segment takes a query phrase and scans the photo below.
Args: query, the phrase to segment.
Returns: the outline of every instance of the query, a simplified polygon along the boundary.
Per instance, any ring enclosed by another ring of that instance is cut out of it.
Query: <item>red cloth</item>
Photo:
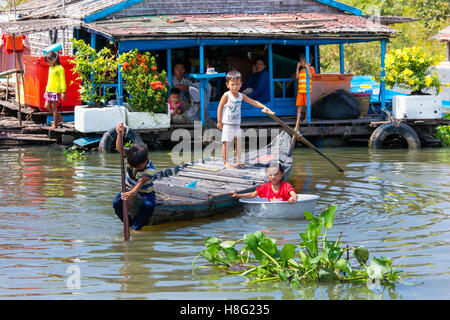
[[[280,186],[278,192],[276,193],[273,191],[271,182],[266,183],[256,188],[257,193],[260,198],[268,198],[270,202],[276,199],[281,199],[284,201],[288,201],[290,197],[289,192],[291,191],[295,191],[295,190],[290,184],[283,181],[280,181]]]
[[[9,34],[3,34],[2,37],[2,43],[5,48],[6,52],[10,54],[14,52],[14,43],[15,45],[15,49],[17,53],[22,53],[24,50],[24,46],[23,42],[26,38],[26,35],[18,35],[14,36],[14,42],[13,40],[13,36]]]

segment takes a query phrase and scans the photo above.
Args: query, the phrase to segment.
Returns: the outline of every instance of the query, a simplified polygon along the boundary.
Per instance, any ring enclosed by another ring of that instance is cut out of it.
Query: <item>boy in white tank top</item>
[[[241,147],[241,139],[242,135],[240,127],[241,119],[241,107],[242,101],[246,102],[256,107],[263,109],[261,112],[275,114],[268,108],[259,102],[254,100],[239,92],[242,85],[242,77],[239,71],[229,71],[226,76],[226,85],[229,90],[222,97],[219,103],[217,114],[217,126],[219,130],[222,130],[222,139],[223,144],[222,148],[222,152],[225,168],[233,168],[233,165],[228,162],[227,151],[228,147],[234,141],[236,148],[235,166],[245,169],[245,165],[241,163],[240,159]]]

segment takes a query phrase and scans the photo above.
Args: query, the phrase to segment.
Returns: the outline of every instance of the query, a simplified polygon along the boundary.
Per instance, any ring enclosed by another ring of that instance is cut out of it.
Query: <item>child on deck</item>
[[[133,145],[128,149],[122,150],[119,144],[119,138],[124,129],[123,122],[117,125],[116,130],[118,135],[116,141],[116,149],[127,157],[126,182],[127,192],[118,194],[113,201],[113,206],[118,217],[123,221],[122,200],[130,200],[135,196],[139,195],[141,198],[143,203],[135,217],[129,217],[131,229],[133,231],[141,229],[148,221],[152,216],[155,204],[155,194],[153,186],[152,178],[155,172],[155,168],[152,162],[148,157],[147,146],[143,144]]]
[[[170,91],[168,101],[171,119],[171,123],[178,124],[189,123],[190,121],[187,115],[185,114],[182,102],[181,101],[181,91],[177,88],[172,88]]]
[[[64,68],[61,66],[58,53],[51,51],[49,51],[45,57],[45,61],[47,62],[49,66],[48,79],[46,89],[44,96],[45,100],[45,104],[44,106],[47,110],[53,114],[53,124],[52,128],[55,129],[58,125],[58,124],[64,120],[62,116],[57,112],[57,104],[59,100],[65,100],[66,96],[65,95],[66,89],[65,72]]]
[[[268,108],[259,102],[254,100],[239,92],[242,85],[242,77],[239,71],[229,71],[226,76],[226,85],[229,90],[222,97],[219,103],[217,114],[217,128],[222,131],[222,141],[223,143],[222,150],[223,159],[225,168],[234,168],[228,161],[227,153],[228,145],[234,141],[236,149],[235,165],[241,168],[245,168],[245,165],[240,163],[241,143],[241,139],[242,135],[240,127],[241,119],[241,107],[242,101],[246,102],[254,106],[262,109],[264,113],[274,113]]]
[[[292,203],[296,203],[298,197],[294,189],[290,184],[283,181],[282,180],[284,173],[284,167],[281,162],[272,162],[266,170],[269,182],[266,183],[256,188],[256,191],[248,193],[242,194],[238,194],[235,192],[233,192],[232,196],[238,198],[245,198],[247,199],[254,198],[258,196],[261,198],[268,198],[270,202],[279,199]]]
[[[295,129],[297,132],[302,116],[306,119],[303,120],[306,121],[307,91],[307,83],[306,72],[310,80],[310,93],[312,93],[312,79],[315,74],[315,68],[310,66],[310,64],[306,63],[306,58],[304,54],[300,54],[300,61],[297,65],[296,76],[297,81],[298,79],[298,90],[296,102],[297,113],[297,117]]]

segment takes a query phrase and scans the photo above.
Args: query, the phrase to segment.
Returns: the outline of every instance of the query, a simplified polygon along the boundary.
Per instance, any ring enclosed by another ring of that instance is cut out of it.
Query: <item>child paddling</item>
[[[152,162],[148,157],[148,152],[146,144],[134,144],[128,149],[122,150],[119,142],[119,138],[124,130],[123,123],[119,123],[116,128],[117,133],[116,146],[117,151],[127,157],[126,180],[127,192],[120,192],[113,201],[113,206],[118,217],[123,221],[123,217],[122,200],[131,201],[135,196],[139,196],[142,200],[142,205],[135,217],[129,217],[131,229],[134,232],[142,228],[152,216],[155,205],[155,194],[152,179],[155,172],[155,168]]]
[[[294,188],[290,184],[283,181],[282,180],[285,170],[283,164],[279,161],[272,161],[266,171],[269,182],[257,187],[255,191],[250,193],[238,194],[235,192],[232,193],[232,197],[239,198],[244,198],[249,199],[254,198],[258,196],[261,198],[268,198],[270,202],[279,199],[292,203],[296,203],[298,197]]]

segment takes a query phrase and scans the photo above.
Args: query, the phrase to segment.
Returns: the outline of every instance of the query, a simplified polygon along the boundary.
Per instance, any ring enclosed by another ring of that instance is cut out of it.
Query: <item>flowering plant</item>
[[[136,49],[123,54],[119,57],[118,62],[122,69],[122,73],[124,81],[124,89],[132,96],[127,98],[127,102],[134,111],[144,111],[158,113],[166,113],[168,108],[167,101],[168,84],[167,79],[167,75],[164,70],[158,71],[155,58],[147,52],[141,53]]]
[[[434,57],[426,55],[421,48],[414,47],[410,48],[398,49],[392,51],[386,55],[385,66],[386,75],[383,79],[386,83],[387,87],[391,88],[395,86],[409,90],[411,90],[411,94],[423,94],[423,90],[428,89],[434,89],[437,96],[442,90],[442,84],[436,72],[432,75],[430,68],[438,64],[440,60],[440,57]]]
[[[72,39],[73,47],[75,50],[74,59],[69,61],[70,63],[74,64],[73,72],[78,74],[78,79],[83,83],[79,90],[81,100],[95,107],[99,107],[105,105],[109,98],[114,96],[106,91],[103,91],[104,87],[103,84],[115,82],[117,75],[117,64],[115,55],[108,48],[104,48],[98,52],[82,40],[78,40]]]

